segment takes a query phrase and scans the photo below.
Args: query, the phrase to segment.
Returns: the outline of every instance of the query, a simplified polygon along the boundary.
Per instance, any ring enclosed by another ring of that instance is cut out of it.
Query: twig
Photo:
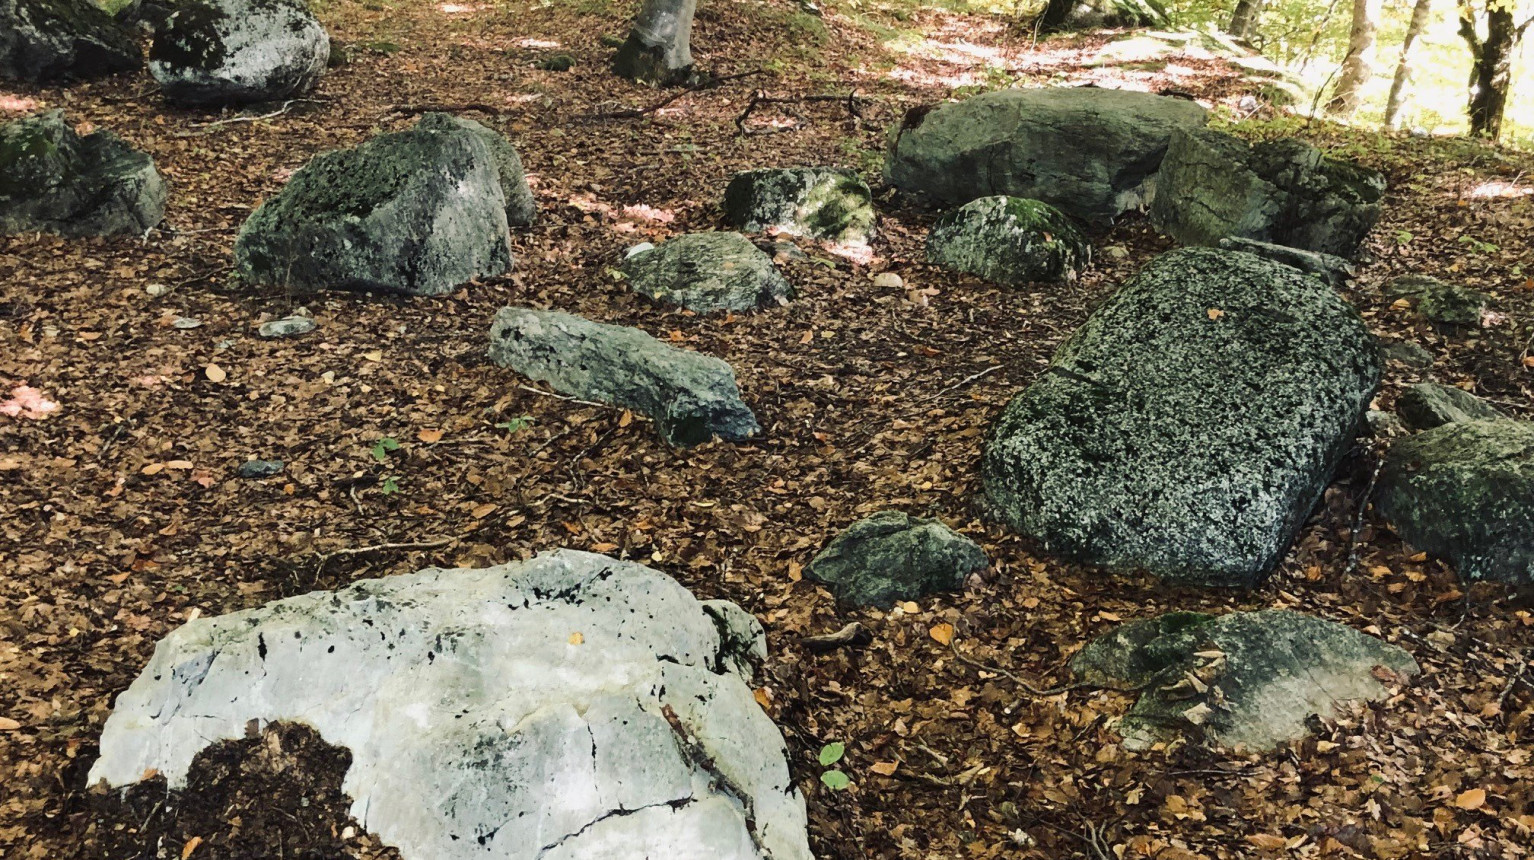
[[[172,284],[170,288],[172,290],[176,289],[196,283],[208,280],[233,268],[231,265],[226,264],[203,272],[190,278]]]
[[[194,123],[191,127],[205,130],[197,133],[179,133],[176,137],[191,137],[206,134],[208,130],[223,126],[246,122],[253,122],[277,117],[286,114],[294,104],[305,103],[324,104],[323,100],[308,98],[298,98],[285,101],[280,109],[264,114],[258,115],[245,115],[204,123]]]
[[[519,389],[542,396],[549,397],[579,404],[616,410],[621,408],[612,404],[586,400],[570,396],[542,390],[524,384],[518,386]]]
[[[1527,671],[1530,662],[1522,654],[1518,654],[1518,669],[1509,679],[1497,699],[1498,712],[1503,712],[1504,705],[1519,681]]]
[[[714,89],[727,82],[762,74],[764,69],[755,69],[749,71],[713,78],[687,87],[661,100],[643,108],[628,108],[612,111],[602,111],[592,114],[579,115],[576,119],[585,121],[615,119],[633,119],[642,117],[655,112],[692,93],[710,89]]]
[[[332,560],[339,558],[392,550],[410,550],[440,548],[455,542],[457,537],[444,537],[425,541],[413,542],[385,543],[342,549],[320,556],[315,568],[315,577],[318,577]]]
[[[1341,576],[1346,577],[1355,571],[1360,561],[1359,540],[1366,511],[1384,462],[1384,457],[1376,453],[1376,461],[1363,495],[1357,504],[1354,520],[1350,533],[1348,559]]]
[[[857,647],[866,645],[872,641],[872,634],[858,622],[851,622],[836,632],[813,636],[802,637],[801,642],[808,650],[818,653],[827,653],[842,647]]]
[[[403,104],[391,105],[385,113],[392,114],[414,115],[433,112],[454,113],[469,111],[487,113],[493,115],[500,115],[508,111],[485,103],[459,103],[455,104]]]
[[[810,102],[835,102],[845,104],[851,117],[856,121],[862,118],[857,102],[860,97],[855,89],[843,95],[830,94],[774,97],[767,94],[765,90],[755,90],[745,108],[735,121],[739,133],[743,135],[760,135],[795,130],[803,126],[803,118],[796,114],[797,124],[785,128],[769,128],[747,129],[746,122],[759,105],[783,105]]]
[[[957,639],[951,639],[949,643],[952,652],[956,659],[977,669],[998,674],[1007,678],[1029,695],[1036,698],[1047,698],[1080,689],[1090,688],[1095,685],[1079,682],[1053,688],[1045,689],[1038,688],[1005,669],[988,665],[961,654],[957,648]]]

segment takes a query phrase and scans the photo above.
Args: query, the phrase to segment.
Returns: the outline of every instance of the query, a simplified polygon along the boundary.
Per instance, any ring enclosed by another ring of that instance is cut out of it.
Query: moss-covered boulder
[[[179,4],[165,24],[156,31],[149,55],[149,67],[167,100],[187,105],[230,105],[286,99],[310,91],[327,68],[330,49],[329,37],[303,0],[187,0]]]
[[[1485,293],[1428,276],[1416,275],[1405,275],[1393,279],[1384,286],[1383,293],[1386,298],[1397,301],[1404,300],[1412,305],[1420,316],[1429,321],[1447,326],[1477,327],[1492,303],[1491,297]]]
[[[1396,410],[1405,425],[1414,430],[1425,430],[1451,423],[1481,420],[1493,420],[1503,417],[1494,407],[1463,389],[1427,382],[1414,384],[1401,394],[1396,403]]]
[[[676,304],[696,312],[753,310],[764,305],[786,302],[794,291],[774,265],[771,258],[739,233],[709,232],[682,235],[670,239],[655,247],[633,253],[622,262],[621,271],[634,290],[651,298]]]
[[[1143,570],[1177,583],[1232,587],[1254,585],[1277,564],[1329,481],[1336,464],[1349,447],[1380,376],[1378,349],[1358,313],[1321,280],[1250,254],[1204,249],[1183,249],[1160,256],[1112,296],[1056,351],[1047,370],[1008,405],[992,430],[982,460],[983,489],[995,516],[1052,551],[1111,569]]]
[[[1494,581],[1516,585],[1534,585],[1534,423],[1502,419],[1449,423],[1399,440],[1391,446],[1378,479],[1375,508],[1392,524],[1400,536],[1415,547],[1453,563],[1462,579]]]
[[[133,150],[115,134],[102,130],[81,138],[65,120],[61,111],[50,111],[0,125],[0,235],[40,231],[72,236],[126,234],[141,234],[161,222],[168,192],[149,155]]]
[[[853,524],[835,538],[805,567],[805,576],[829,586],[839,602],[853,606],[889,607],[898,601],[912,600],[931,593],[960,590],[967,576],[989,565],[982,547],[936,520],[916,518],[901,512],[884,511]]]
[[[538,213],[537,204],[526,179],[520,156],[514,146],[500,133],[475,121],[449,114],[432,112],[424,115],[414,128],[421,130],[444,132],[467,132],[479,138],[487,148],[495,165],[506,202],[505,208],[508,225],[514,227],[527,227],[536,223]]]
[[[86,79],[141,68],[144,62],[138,43],[111,16],[89,0],[0,0],[0,78],[25,81],[48,81],[60,79]]]
[[[1091,245],[1064,213],[1041,201],[1002,196],[977,199],[944,215],[932,228],[926,244],[927,259],[932,263],[1006,285],[1073,280],[1091,260]]]
[[[1239,237],[1343,257],[1353,257],[1368,232],[1378,220],[1386,181],[1380,173],[1326,156],[1302,140],[1286,139],[1251,145],[1231,135],[1207,129],[1180,129],[1172,136],[1157,179],[1156,194],[1149,210],[1152,221],[1163,231],[1184,244],[1218,246],[1223,238]]]
[[[1085,683],[1117,689],[1142,691],[1139,699],[1118,725],[1127,747],[1138,748],[1180,737],[1264,751],[1308,735],[1307,722],[1312,715],[1331,716],[1337,704],[1351,700],[1378,701],[1389,693],[1383,676],[1394,682],[1418,674],[1418,665],[1404,650],[1340,624],[1283,609],[1212,616],[1184,611],[1129,623],[1089,643],[1070,663],[1074,674]]]
[[[296,173],[280,194],[264,203],[244,224],[234,243],[237,271],[248,281],[304,291],[333,288],[434,295],[448,292],[473,278],[503,274],[512,264],[504,193],[495,157],[479,133],[430,125],[374,138],[354,148],[321,154]]]
[[[762,169],[747,171],[734,176],[726,188],[724,207],[728,221],[738,229],[750,232],[775,231],[850,244],[865,243],[875,235],[876,216],[870,188],[852,171],[842,168],[800,168]]]

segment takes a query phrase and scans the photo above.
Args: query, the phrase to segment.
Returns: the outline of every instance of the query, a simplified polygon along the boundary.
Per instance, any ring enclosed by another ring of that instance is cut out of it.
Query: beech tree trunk
[[[625,42],[618,50],[613,66],[615,74],[635,81],[660,86],[685,83],[692,77],[693,61],[690,51],[690,34],[697,0],[646,0]]]
[[[1471,0],[1461,0],[1459,33],[1470,47],[1473,59],[1469,85],[1468,109],[1471,135],[1495,140],[1500,137],[1502,122],[1511,83],[1511,70],[1513,55],[1526,30],[1534,18],[1515,25],[1514,0],[1486,0],[1486,34],[1483,38],[1477,30],[1476,11],[1470,4]]]
[[[1425,27],[1431,8],[1432,0],[1416,0],[1408,27],[1403,39],[1400,57],[1390,90],[1385,113],[1384,124],[1387,129],[1399,128],[1401,112],[1409,97],[1409,86],[1411,75],[1411,53],[1415,42]]]
[[[1346,119],[1355,113],[1361,102],[1363,88],[1372,77],[1377,25],[1382,0],[1354,0],[1348,53],[1343,61],[1340,75],[1331,99],[1326,106],[1326,112]]]
[[[1239,39],[1248,40],[1255,30],[1265,4],[1266,0],[1238,0],[1229,23],[1226,29],[1227,33]]]

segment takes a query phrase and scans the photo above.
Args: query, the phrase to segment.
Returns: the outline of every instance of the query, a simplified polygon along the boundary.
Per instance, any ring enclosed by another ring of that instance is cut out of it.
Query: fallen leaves
[[[952,643],[955,631],[953,625],[946,623],[940,623],[929,628],[928,633],[930,638],[942,645],[947,646]]]
[[[214,383],[223,383],[227,378],[227,372],[217,364],[208,364],[204,369],[204,373],[207,379]]]
[[[1454,799],[1454,806],[1460,809],[1473,811],[1481,808],[1485,804],[1487,796],[1485,790],[1478,788],[1465,790]]]

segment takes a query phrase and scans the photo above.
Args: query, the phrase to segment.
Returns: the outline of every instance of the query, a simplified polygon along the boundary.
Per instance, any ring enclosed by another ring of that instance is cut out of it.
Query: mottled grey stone
[[[1377,349],[1358,313],[1320,280],[1253,255],[1210,249],[1183,249],[1162,255],[1113,295],[1057,350],[1047,371],[1007,406],[991,433],[982,460],[983,488],[994,512],[1003,522],[1057,552],[1112,569],[1145,570],[1172,582],[1216,586],[1251,586],[1280,561],[1353,439],[1380,376]]]
[[[769,256],[740,234],[728,232],[712,232],[678,235],[657,246],[630,253],[621,264],[620,269],[634,290],[655,299],[670,302],[697,312],[754,310],[762,305],[784,303],[793,293],[793,289],[777,270]]]
[[[260,479],[274,476],[282,472],[286,464],[280,460],[265,460],[257,459],[242,462],[237,469],[238,476],[245,479]]]
[[[1378,172],[1324,156],[1319,150],[1297,139],[1284,139],[1252,145],[1234,136],[1209,129],[1190,129],[1173,134],[1157,179],[1157,194],[1149,209],[1151,219],[1160,229],[1184,244],[1218,246],[1226,237],[1239,237],[1341,257],[1353,257],[1378,218],[1386,181]]]
[[[1384,360],[1397,362],[1409,368],[1421,370],[1432,367],[1436,361],[1432,353],[1417,343],[1406,341],[1392,341],[1381,344],[1381,355]]]
[[[933,263],[1007,285],[1074,280],[1091,259],[1092,247],[1065,215],[1042,201],[996,195],[974,200],[944,215],[932,228],[926,244],[927,259]]]
[[[1392,300],[1407,299],[1413,303],[1418,314],[1429,321],[1446,325],[1473,327],[1479,326],[1483,315],[1491,304],[1491,297],[1485,293],[1446,282],[1429,276],[1407,275],[1395,278],[1383,287],[1385,297]]]
[[[1041,200],[1085,221],[1103,223],[1146,202],[1152,192],[1147,181],[1156,173],[1174,129],[1203,127],[1207,112],[1193,101],[1144,93],[1083,87],[1003,90],[980,94],[965,100],[911,111],[894,131],[885,168],[886,179],[901,190],[926,196],[946,205],[958,205],[980,197],[1003,195]]]
[[[301,316],[292,316],[263,323],[258,329],[258,334],[264,338],[276,338],[293,337],[308,333],[316,328],[316,324],[312,318]]]
[[[1224,249],[1252,253],[1325,279],[1335,287],[1342,287],[1357,274],[1351,262],[1338,256],[1239,237],[1225,237],[1218,242],[1218,246]]]
[[[157,225],[163,216],[168,191],[150,156],[134,150],[110,131],[100,130],[81,138],[58,110],[29,116],[0,126],[0,235],[41,231],[70,236],[140,234]]]
[[[1262,751],[1308,735],[1307,720],[1313,715],[1331,717],[1337,704],[1351,700],[1377,701],[1388,695],[1375,667],[1384,667],[1401,679],[1420,673],[1417,664],[1406,651],[1340,624],[1284,609],[1211,616],[1184,611],[1129,623],[1088,644],[1070,663],[1073,671],[1082,682],[1118,689],[1144,691],[1118,726],[1128,748],[1139,748],[1181,736]]]
[[[330,46],[326,32],[302,0],[184,0],[155,35],[149,54],[149,68],[167,100],[186,105],[231,105],[287,99],[310,91],[327,68]]]
[[[1406,426],[1414,430],[1425,430],[1450,423],[1479,420],[1491,420],[1503,417],[1499,411],[1470,393],[1461,389],[1424,381],[1412,386],[1402,393],[1396,403],[1396,410]]]
[[[504,273],[512,265],[505,201],[496,159],[479,133],[418,127],[407,131],[380,135],[352,149],[322,153],[297,172],[281,193],[265,202],[244,224],[234,243],[237,270],[246,280],[298,290],[336,288],[434,295],[445,293],[472,279]]]
[[[526,227],[536,223],[538,212],[536,201],[527,182],[519,153],[502,134],[475,121],[449,114],[433,112],[425,114],[414,128],[419,130],[443,132],[463,131],[473,134],[485,144],[495,164],[506,203],[505,207],[508,225],[514,227]]]
[[[495,363],[550,385],[565,394],[630,408],[652,418],[665,441],[678,447],[699,444],[717,437],[729,441],[743,441],[761,431],[753,414],[741,400],[733,369],[723,360],[667,345],[634,328],[603,324],[566,313],[507,307],[496,315],[491,332],[490,357]]]
[[[1449,423],[1396,441],[1388,453],[1378,479],[1375,508],[1388,520],[1404,540],[1423,551],[1452,562],[1463,580],[1486,580],[1518,585],[1534,585],[1534,425],[1520,421],[1500,419]]]
[[[732,178],[725,191],[724,206],[727,219],[735,228],[750,232],[762,232],[774,229],[785,233],[852,244],[867,242],[875,234],[876,216],[869,187],[853,171],[836,168],[806,168],[757,169],[740,173]]]
[[[138,43],[104,11],[89,0],[0,0],[0,78],[25,81],[48,81],[60,79],[87,79],[141,68],[144,62]]]
[[[838,601],[847,605],[887,608],[896,602],[914,599],[931,593],[959,590],[968,575],[989,565],[982,547],[938,521],[912,517],[902,512],[884,511],[853,524],[835,538],[805,567],[805,576],[829,586]]]

